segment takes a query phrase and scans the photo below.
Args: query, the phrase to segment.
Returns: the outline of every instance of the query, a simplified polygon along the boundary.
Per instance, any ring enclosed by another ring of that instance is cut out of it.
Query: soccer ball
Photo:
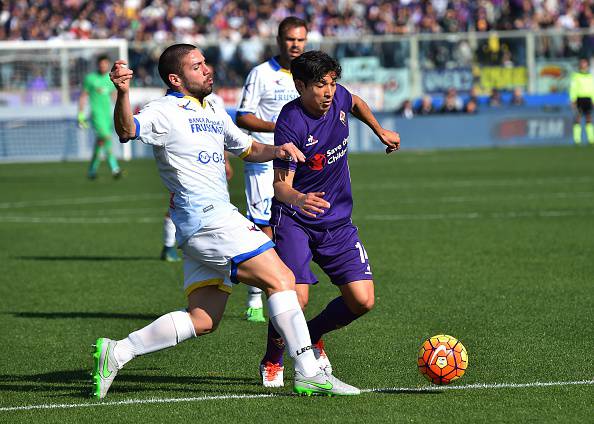
[[[419,371],[430,381],[435,384],[441,385],[445,385],[461,377],[464,373],[468,365],[468,356],[465,348],[460,341],[453,337],[448,335],[436,335],[426,340],[422,345],[419,351],[417,363]]]

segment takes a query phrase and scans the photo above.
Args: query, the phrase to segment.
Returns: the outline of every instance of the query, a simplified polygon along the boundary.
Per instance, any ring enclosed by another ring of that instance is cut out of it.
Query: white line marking
[[[589,216],[594,215],[594,210],[589,209],[581,210],[546,210],[524,211],[494,212],[438,213],[430,214],[385,214],[355,215],[354,220],[385,221],[419,221],[442,220],[465,220],[488,219],[516,219],[537,217],[542,218],[555,218]],[[51,224],[147,224],[162,223],[163,219],[157,210],[153,217],[70,217],[62,216],[58,217],[48,216],[0,216],[0,223]]]
[[[420,214],[413,214],[367,215],[356,215],[354,220],[391,221],[413,221],[436,220],[450,220],[454,219],[461,220],[490,219],[513,219],[534,217],[545,218],[570,217],[575,216],[589,216],[594,215],[594,210],[584,209],[586,210],[563,210],[559,211],[551,210],[521,211],[499,212],[490,213],[482,212],[450,213]]]
[[[21,208],[40,206],[74,205],[85,204],[94,204],[118,202],[129,203],[132,201],[143,200],[162,199],[165,201],[167,198],[166,192],[161,194],[146,194],[138,195],[91,197],[56,199],[49,199],[33,201],[9,202],[4,202],[0,203],[0,209]]]
[[[41,217],[19,216],[0,216],[0,223],[17,223],[40,224],[122,224],[138,224],[161,223],[163,222],[163,217],[157,214],[155,217],[144,217],[128,218],[124,217],[120,218],[109,218],[73,217]]]
[[[560,184],[565,186],[568,184],[585,183],[589,183],[593,181],[594,177],[588,176],[581,177],[563,177],[557,178],[553,177],[541,178],[492,179],[457,180],[453,179],[433,180],[410,180],[400,181],[396,180],[386,181],[379,183],[363,183],[359,184],[356,180],[352,184],[354,190],[370,190],[403,189],[435,188],[472,187],[503,187],[544,185],[551,186]]]
[[[233,395],[204,396],[198,397],[176,398],[163,398],[133,399],[120,401],[116,401],[70,404],[43,404],[22,406],[4,407],[0,407],[0,412],[37,410],[60,409],[115,406],[139,404],[155,404],[220,400],[247,399],[272,398],[275,397],[286,397],[288,394],[267,394]],[[479,384],[444,386],[402,387],[382,388],[362,389],[362,393],[419,392],[443,391],[452,390],[496,389],[534,388],[543,387],[561,386],[594,385],[594,380],[582,380],[580,381],[540,382],[526,383],[511,383]]]

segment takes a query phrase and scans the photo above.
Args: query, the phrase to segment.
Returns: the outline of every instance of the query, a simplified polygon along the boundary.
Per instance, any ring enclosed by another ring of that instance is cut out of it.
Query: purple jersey
[[[325,192],[324,199],[330,203],[331,207],[315,219],[300,213],[298,208],[273,199],[272,221],[276,222],[281,214],[286,214],[307,227],[319,229],[331,228],[350,221],[353,205],[349,170],[347,159],[349,128],[348,129],[348,116],[352,107],[352,95],[342,86],[337,83],[335,95],[330,108],[326,114],[319,118],[314,118],[306,112],[298,98],[286,104],[282,109],[277,120],[274,135],[275,146],[291,142],[306,156],[306,163],[287,162],[280,160],[274,160],[274,168],[287,169],[294,172],[293,187],[301,193],[318,192]]]

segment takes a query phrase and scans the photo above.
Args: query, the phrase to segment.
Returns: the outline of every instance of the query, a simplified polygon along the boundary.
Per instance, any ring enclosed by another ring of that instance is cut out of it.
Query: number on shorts
[[[355,246],[359,251],[361,262],[362,263],[366,263],[368,260],[368,256],[366,251],[362,244],[359,242],[358,241],[355,245]]]
[[[264,207],[264,213],[265,215],[269,215],[270,214],[271,200],[272,199],[267,198],[265,199],[263,199]]]

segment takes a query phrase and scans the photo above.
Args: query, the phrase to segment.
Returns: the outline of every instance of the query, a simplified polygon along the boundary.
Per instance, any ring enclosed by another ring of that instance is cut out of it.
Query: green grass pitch
[[[243,321],[246,287],[239,285],[231,296],[222,325],[215,334],[133,360],[119,373],[105,402],[90,400],[91,345],[98,336],[121,338],[162,314],[184,307],[181,265],[159,262],[163,216],[169,200],[152,160],[137,160],[123,165],[129,174],[121,181],[110,180],[104,167],[98,181],[85,180],[86,163],[1,164],[0,172],[0,422],[146,422],[298,422],[551,422],[594,422],[594,150],[590,148],[550,147],[396,153],[392,155],[352,154],[350,159],[355,205],[353,217],[371,260],[376,284],[376,308],[350,326],[326,336],[326,347],[337,376],[363,389],[381,389],[353,398],[308,398],[291,396],[290,384],[269,394],[258,385],[257,366],[265,345],[266,326]],[[431,386],[416,370],[416,353],[423,339],[438,333],[449,333],[464,342],[470,356],[467,374],[446,391]],[[338,292],[323,275],[313,290],[307,316],[315,314]],[[241,164],[234,160],[236,175],[230,187],[234,203],[244,210]],[[293,371],[286,367],[287,384]]]

